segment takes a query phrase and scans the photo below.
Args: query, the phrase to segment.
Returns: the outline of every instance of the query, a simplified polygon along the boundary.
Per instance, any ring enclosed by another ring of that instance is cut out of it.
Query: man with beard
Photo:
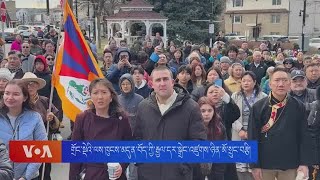
[[[290,95],[295,98],[298,99],[305,104],[307,103],[311,103],[316,100],[316,91],[313,89],[311,89],[307,88],[307,79],[304,72],[300,70],[293,70],[291,73],[291,90]],[[308,115],[309,113],[307,112],[306,114]]]

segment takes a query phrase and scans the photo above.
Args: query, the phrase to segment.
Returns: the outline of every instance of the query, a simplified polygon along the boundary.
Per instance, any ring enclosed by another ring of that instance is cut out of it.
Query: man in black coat
[[[271,94],[267,97],[255,103],[250,114],[248,130],[248,140],[254,140],[258,141],[258,162],[250,165],[253,170],[253,175],[256,180],[267,180],[271,179],[284,180],[295,179],[298,172],[302,172],[305,179],[309,176],[308,165],[315,163],[315,157],[311,154],[312,150],[310,140],[310,134],[307,128],[308,124],[303,103],[289,95],[291,79],[290,74],[284,69],[276,67],[270,79]]]
[[[253,54],[253,61],[249,66],[247,70],[254,72],[257,78],[257,82],[260,86],[261,79],[266,75],[266,71],[268,67],[268,66],[263,63],[262,60],[262,56],[260,51],[255,51]]]
[[[171,70],[164,66],[159,66],[154,69],[151,74],[152,80],[152,86],[154,90],[148,98],[143,100],[139,105],[136,116],[136,126],[134,131],[134,135],[137,140],[206,140],[207,138],[204,125],[198,104],[190,98],[187,91],[177,85],[175,87],[173,77]],[[193,165],[185,163],[155,164],[144,163],[146,164],[138,164],[138,180],[192,180],[193,176]]]

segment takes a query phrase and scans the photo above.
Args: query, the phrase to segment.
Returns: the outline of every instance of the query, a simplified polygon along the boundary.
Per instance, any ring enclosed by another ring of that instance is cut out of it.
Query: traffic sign
[[[50,16],[46,15],[44,15],[45,26],[46,25],[50,25]]]
[[[214,34],[214,24],[209,24],[209,32],[210,34]]]

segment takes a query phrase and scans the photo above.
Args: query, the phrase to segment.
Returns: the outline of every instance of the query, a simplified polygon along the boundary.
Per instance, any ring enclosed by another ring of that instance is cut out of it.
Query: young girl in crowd
[[[227,139],[226,135],[226,131],[221,121],[221,117],[218,114],[211,100],[207,97],[201,97],[198,102],[204,122],[206,129],[208,140],[225,140]],[[208,176],[208,180],[224,180],[225,164],[212,164],[212,167],[209,175]],[[195,169],[194,180],[204,180],[205,178],[203,174],[201,174],[200,167],[196,168]]]
[[[202,87],[206,80],[206,72],[203,65],[199,63],[199,64],[192,66],[192,71],[191,78],[193,85],[194,90],[195,88]]]

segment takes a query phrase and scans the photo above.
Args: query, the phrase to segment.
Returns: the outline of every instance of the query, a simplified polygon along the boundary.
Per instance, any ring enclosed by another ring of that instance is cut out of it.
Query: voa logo
[[[23,145],[23,149],[25,154],[27,158],[33,158],[33,155],[37,156],[41,158],[52,158],[52,154],[48,145],[44,145],[40,147],[42,148],[35,147],[35,145]]]

